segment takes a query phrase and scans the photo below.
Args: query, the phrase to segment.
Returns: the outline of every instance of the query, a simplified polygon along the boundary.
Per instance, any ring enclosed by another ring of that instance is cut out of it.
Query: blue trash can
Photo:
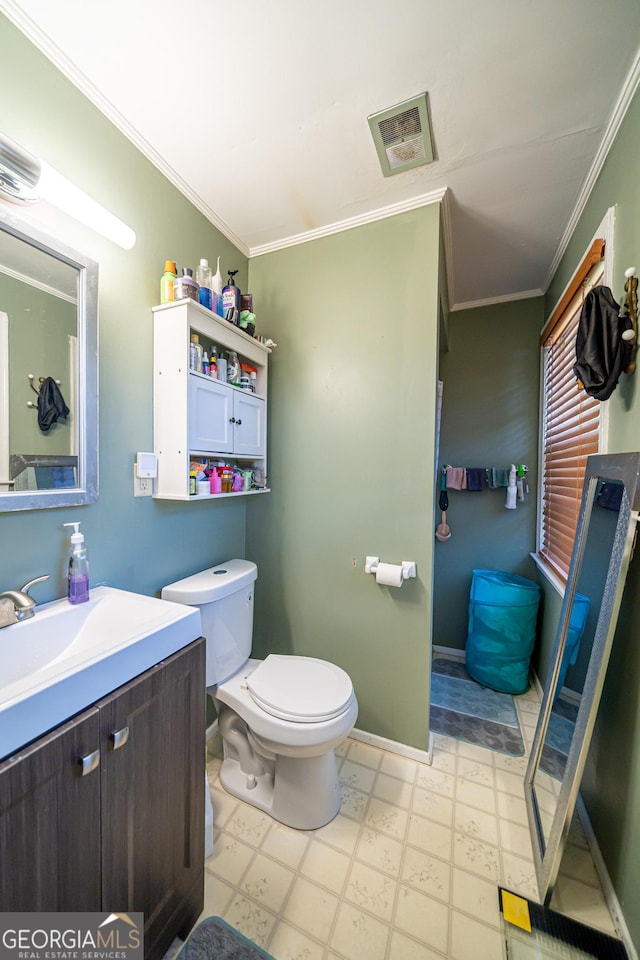
[[[540,587],[531,580],[502,571],[476,569],[473,573],[470,596],[466,648],[466,668],[471,677],[484,686],[502,692],[516,694],[524,693],[529,688],[529,666],[535,640]]]

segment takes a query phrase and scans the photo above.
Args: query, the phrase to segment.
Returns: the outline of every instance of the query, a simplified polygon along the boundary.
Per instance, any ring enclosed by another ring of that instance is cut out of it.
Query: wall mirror
[[[0,511],[6,511],[77,505],[96,501],[98,490],[97,445],[98,436],[97,365],[97,316],[98,264],[13,217],[3,206],[0,210]]]
[[[552,894],[576,802],[600,699],[634,540],[640,505],[640,453],[588,457],[577,531],[554,649],[525,780],[525,795],[540,899],[548,903]]]

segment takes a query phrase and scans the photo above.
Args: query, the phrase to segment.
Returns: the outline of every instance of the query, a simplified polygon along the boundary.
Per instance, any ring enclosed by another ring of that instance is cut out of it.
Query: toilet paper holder
[[[416,562],[403,560],[401,563],[403,580],[416,577]],[[380,561],[380,557],[366,556],[365,561],[365,573],[372,574],[376,573]]]

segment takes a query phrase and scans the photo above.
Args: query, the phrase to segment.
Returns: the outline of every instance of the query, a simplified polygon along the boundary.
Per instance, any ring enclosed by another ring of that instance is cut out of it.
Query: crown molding
[[[590,168],[583,183],[575,205],[548,271],[544,286],[545,291],[549,288],[588,201],[630,105],[640,85],[640,47],[621,90],[608,123],[603,137]]]
[[[457,303],[451,308],[451,312],[456,312],[480,307],[491,306],[504,303],[510,303],[519,300],[527,299],[544,296],[544,290],[539,288],[517,293],[513,293],[502,295],[495,297]]]
[[[324,237],[343,232],[373,222],[428,205],[441,202],[447,191],[446,187],[363,214],[332,223],[322,227],[265,244],[250,248],[249,257],[253,258]]]
[[[123,116],[114,106],[62,52],[36,24],[21,10],[13,0],[0,0],[0,11],[66,76],[68,80],[76,86],[114,125],[186,198],[213,225],[245,256],[249,256],[249,247],[231,229],[176,172]]]

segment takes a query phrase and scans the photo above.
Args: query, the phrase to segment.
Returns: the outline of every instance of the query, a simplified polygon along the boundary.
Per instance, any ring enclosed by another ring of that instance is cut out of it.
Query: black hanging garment
[[[66,418],[70,412],[59,389],[54,379],[50,377],[45,377],[40,388],[38,399],[38,425],[43,432],[48,432],[53,424],[61,417]]]
[[[583,383],[585,391],[598,400],[607,400],[616,388],[620,376],[629,362],[633,343],[622,339],[622,333],[632,328],[630,318],[620,315],[620,307],[616,302],[610,289],[599,284],[587,294],[581,311],[576,338],[576,363],[573,370],[577,378]]]

